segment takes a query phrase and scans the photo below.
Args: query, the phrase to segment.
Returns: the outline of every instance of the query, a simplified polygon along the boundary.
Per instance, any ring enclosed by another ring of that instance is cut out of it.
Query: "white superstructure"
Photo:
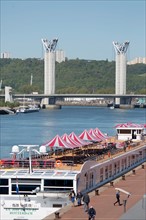
[[[126,53],[130,42],[128,41],[125,42],[121,44],[117,42],[113,42],[114,47],[116,54],[116,78],[115,83],[116,81],[115,90],[115,94],[118,95],[125,95],[126,93],[126,62],[127,64],[126,57]],[[120,98],[116,98],[115,100],[115,104],[117,105],[121,104],[120,102]]]
[[[10,160],[11,164],[6,163],[3,159],[2,162],[0,172],[0,201],[1,213],[0,217],[4,220],[10,219],[14,220],[18,219],[37,220],[43,220],[47,216],[52,214],[71,203],[68,196],[71,189],[75,189],[74,190],[76,194],[79,189],[84,195],[84,192],[90,192],[97,189],[106,184],[123,175],[138,166],[142,164],[146,161],[146,148],[145,144],[138,147],[131,147],[132,149],[117,155],[112,155],[112,157],[105,160],[97,160],[96,155],[94,159],[93,158],[86,161],[82,164],[78,170],[76,169],[78,165],[74,165],[67,169],[61,167],[57,168],[56,167],[52,168],[46,167],[42,168],[38,167],[31,172],[28,168],[26,163],[22,164],[24,161],[21,160],[17,161]],[[14,152],[17,151],[17,146],[14,150]],[[52,158],[49,162],[53,162]]]
[[[55,50],[58,40],[59,39],[54,39],[51,41],[46,40],[48,39],[42,39],[42,43],[45,51],[44,60],[44,94],[54,94],[55,92],[55,58]],[[49,100],[50,99],[46,98],[43,100],[43,104],[49,104]]]

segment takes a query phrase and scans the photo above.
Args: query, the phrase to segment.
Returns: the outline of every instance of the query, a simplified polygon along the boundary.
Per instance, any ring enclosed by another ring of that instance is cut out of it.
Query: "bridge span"
[[[55,106],[57,107],[56,103],[57,101],[61,101],[65,98],[97,98],[112,99],[110,100],[114,103],[117,103],[115,102],[116,98],[120,98],[120,105],[117,106],[116,104],[113,105],[118,108],[122,106],[127,108],[127,106],[131,106],[133,99],[137,98],[141,98],[146,100],[146,95],[142,94],[127,94],[123,95],[119,94],[120,95],[114,94],[11,94],[12,98],[12,100],[19,98],[30,98],[36,100],[40,102],[43,107],[42,101],[46,98],[48,98],[48,103],[49,104],[44,106],[48,108]],[[1,94],[0,97],[0,98],[4,98],[5,96],[5,94]]]
[[[114,98],[112,99],[117,98],[146,98],[146,95],[144,94],[127,94],[123,95],[119,94],[120,95],[114,94],[12,94],[13,98],[32,98],[36,99],[51,98],[56,98],[54,99],[59,98]],[[0,98],[4,98],[5,96],[5,94],[0,94]]]

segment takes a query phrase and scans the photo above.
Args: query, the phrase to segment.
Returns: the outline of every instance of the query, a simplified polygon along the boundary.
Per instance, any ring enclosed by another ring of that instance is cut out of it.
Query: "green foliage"
[[[0,107],[5,107],[14,108],[19,106],[20,105],[19,102],[16,101],[11,103],[12,102],[5,102],[4,100],[0,100]]]
[[[56,77],[56,93],[77,93],[81,94],[88,93],[98,93],[102,94],[115,93],[115,61],[110,62],[107,60],[96,61],[95,59],[90,61],[86,60],[75,59],[77,60],[66,60],[65,62],[59,63],[56,62],[56,71],[55,69]],[[0,59],[0,72],[1,78],[3,81],[2,89],[6,86],[11,86],[14,93],[28,94],[34,92],[43,93],[44,77],[44,61],[36,59],[29,59],[24,60],[18,59]],[[146,64],[137,64],[133,65],[127,65],[127,93],[133,93],[146,94]],[[31,75],[33,75],[33,81],[32,86],[30,83]]]

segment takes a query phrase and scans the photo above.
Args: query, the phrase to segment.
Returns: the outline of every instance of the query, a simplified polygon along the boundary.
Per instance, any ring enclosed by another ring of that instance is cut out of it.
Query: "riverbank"
[[[90,200],[90,205],[91,205],[95,208],[97,215],[96,214],[96,219],[101,220],[120,220],[118,219],[125,220],[129,220],[133,219],[138,220],[138,219],[142,220],[146,220],[146,211],[142,206],[142,200],[143,196],[146,192],[145,184],[146,178],[146,164],[144,165],[143,163],[143,165],[136,168],[135,172],[131,171],[130,172],[126,174],[125,179],[121,177],[117,179],[113,182],[113,185],[109,184],[104,185],[103,187],[99,188],[99,194],[98,194],[94,191],[90,193],[89,192]],[[83,207],[84,206],[77,206],[73,207],[70,205],[60,210],[59,215],[60,219],[63,220],[84,220],[88,219],[87,213],[84,212]],[[121,193],[121,201],[122,205],[120,206],[116,205],[115,207],[113,204],[115,201],[115,187],[121,188],[131,193],[131,195],[128,200],[126,195]],[[51,220],[56,219],[54,214],[53,214],[43,219],[46,220]],[[123,200],[125,200],[127,199],[126,208],[123,204]],[[139,201],[141,203],[140,208],[138,205],[138,210],[137,208],[137,204],[139,205]],[[135,206],[135,209],[131,208]]]
[[[130,104],[132,105],[128,104],[122,104],[119,106],[115,106],[112,104],[107,103],[103,102],[104,103],[96,102],[88,102],[82,101],[78,102],[64,101],[58,101],[57,100],[56,105],[65,106],[84,106],[99,107],[106,107],[110,108],[112,107],[117,109],[118,108],[125,109],[123,108],[127,109],[140,108],[146,108],[146,104]]]

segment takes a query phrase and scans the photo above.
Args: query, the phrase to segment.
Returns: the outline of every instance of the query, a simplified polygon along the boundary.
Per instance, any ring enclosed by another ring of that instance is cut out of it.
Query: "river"
[[[25,114],[24,113],[20,113],[16,115],[0,115],[0,158],[9,158],[12,146],[20,144],[35,144],[40,145],[50,140],[57,134],[62,135],[65,133],[69,134],[73,131],[78,135],[85,129],[95,128],[99,128],[103,133],[107,133],[109,135],[115,135],[116,133],[115,125],[119,123],[123,123],[130,122],[141,124],[146,123],[146,113],[145,109],[140,108],[130,109],[112,109],[105,107],[99,107],[65,106],[60,109],[52,110],[42,109],[38,112]]]

